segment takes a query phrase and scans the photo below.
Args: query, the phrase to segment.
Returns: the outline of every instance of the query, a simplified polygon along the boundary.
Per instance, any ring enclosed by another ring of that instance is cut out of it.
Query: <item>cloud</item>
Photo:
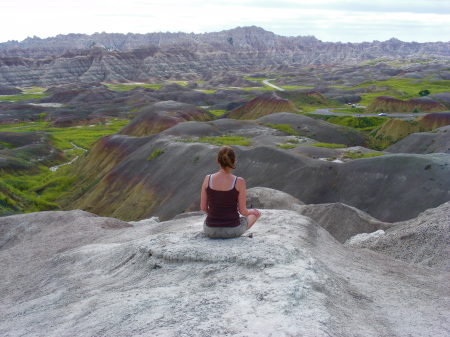
[[[192,0],[188,1],[174,0],[133,0],[125,2],[121,0],[80,0],[68,2],[52,0],[25,0],[21,2],[9,1],[2,5],[2,12],[9,14],[2,17],[0,33],[0,42],[13,39],[21,40],[34,35],[44,38],[60,34],[77,33],[91,34],[97,32],[140,33],[163,32],[192,32],[199,33],[226,30],[240,26],[256,25],[280,35],[289,36],[313,35],[324,41],[357,42],[388,39],[394,37],[404,41],[448,41],[450,34],[450,0],[413,0],[407,1],[379,0],[375,2],[363,0],[282,0],[276,1],[260,0],[238,0],[216,1]]]

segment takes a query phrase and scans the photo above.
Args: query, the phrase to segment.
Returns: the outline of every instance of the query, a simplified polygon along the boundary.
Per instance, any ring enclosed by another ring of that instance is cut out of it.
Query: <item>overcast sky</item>
[[[341,42],[385,41],[393,37],[409,42],[413,41],[420,42],[450,41],[450,0],[282,0],[92,0],[8,0],[1,3],[0,42],[11,40],[21,41],[27,37],[37,36],[42,38],[71,33],[79,33],[92,34],[96,32],[118,33],[187,32],[201,33],[219,31],[234,28],[238,26],[258,26],[279,35],[288,36],[300,36],[313,35],[322,41]]]

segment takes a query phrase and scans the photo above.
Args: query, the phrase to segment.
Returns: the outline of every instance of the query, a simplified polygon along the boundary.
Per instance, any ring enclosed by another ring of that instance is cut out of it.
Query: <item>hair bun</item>
[[[224,168],[230,167],[231,169],[235,169],[235,165],[236,157],[234,150],[229,146],[221,146],[218,153],[217,159],[221,167]]]

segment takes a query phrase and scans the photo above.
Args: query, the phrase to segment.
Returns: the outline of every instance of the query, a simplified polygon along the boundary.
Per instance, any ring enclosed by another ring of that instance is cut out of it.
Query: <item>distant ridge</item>
[[[36,37],[26,39],[20,42],[10,41],[0,44],[0,86],[8,87],[41,86],[49,86],[72,83],[113,82],[145,82],[153,79],[202,80],[221,73],[245,75],[262,72],[287,72],[296,71],[302,67],[327,67],[331,65],[344,65],[359,66],[363,61],[384,60],[420,60],[424,58],[447,62],[450,52],[450,42],[416,43],[407,43],[393,38],[385,42],[341,43],[322,42],[313,36],[283,37],[258,27],[252,26],[205,34],[183,33],[114,34],[98,33],[92,35],[78,34],[59,35],[55,37],[43,39]]]
[[[197,52],[210,52],[215,50],[228,51],[234,50],[261,51],[275,50],[279,52],[292,51],[306,52],[319,49],[337,52],[344,49],[357,49],[360,53],[375,47],[383,54],[390,51],[405,55],[410,52],[419,51],[431,54],[446,56],[450,56],[450,43],[438,42],[421,43],[411,42],[403,42],[395,38],[382,42],[378,41],[357,43],[323,42],[312,36],[301,36],[289,37],[277,35],[260,27],[248,26],[218,32],[204,33],[199,34],[179,32],[175,33],[167,32],[156,32],[144,34],[130,33],[126,34],[114,33],[74,34],[60,35],[42,39],[36,36],[27,38],[20,42],[15,40],[0,43],[0,57],[13,56],[33,58],[41,58],[62,55],[70,51],[79,50],[88,50],[96,47],[111,51],[127,51],[139,48],[152,46],[168,51],[175,48]]]

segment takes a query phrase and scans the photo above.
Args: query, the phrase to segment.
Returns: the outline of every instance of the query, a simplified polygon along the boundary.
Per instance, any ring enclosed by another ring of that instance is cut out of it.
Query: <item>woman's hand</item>
[[[250,209],[248,212],[249,215],[252,214],[256,216],[257,217],[261,216],[259,215],[261,214],[259,210],[255,209]]]

